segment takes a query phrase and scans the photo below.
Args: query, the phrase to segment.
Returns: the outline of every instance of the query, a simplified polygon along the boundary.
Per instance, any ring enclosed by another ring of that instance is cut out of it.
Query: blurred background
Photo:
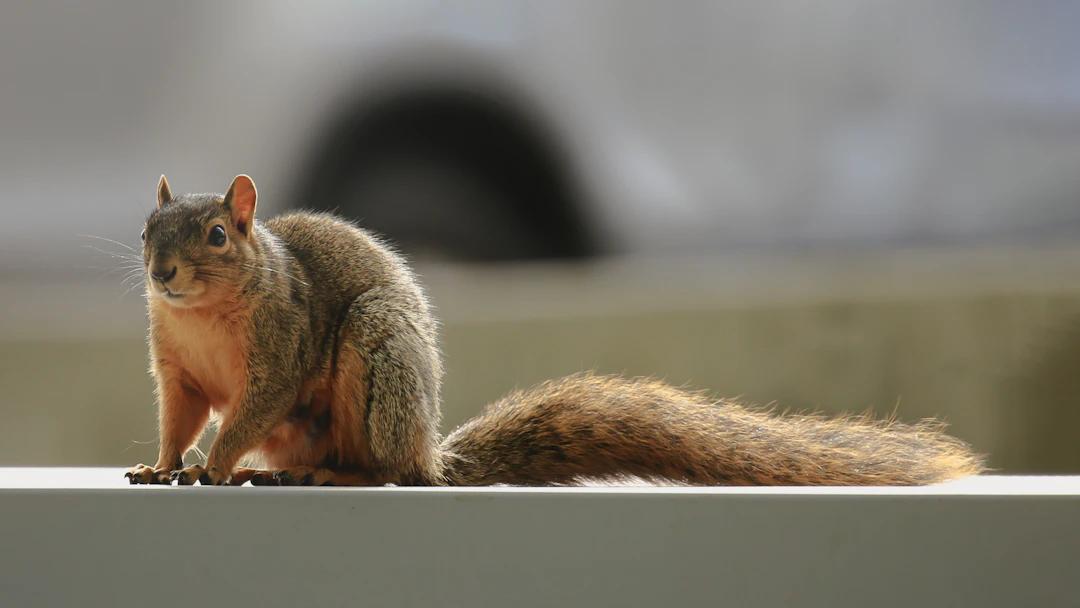
[[[290,208],[333,209],[390,238],[417,267],[440,314],[447,370],[443,424],[449,429],[507,390],[582,369],[648,376],[782,408],[893,413],[905,421],[939,415],[1004,473],[1080,473],[1080,4],[1065,2],[831,0],[812,2],[386,2],[76,3],[16,0],[0,12],[0,465],[129,465],[156,459],[155,405],[147,369],[141,277],[125,277],[118,255],[135,246],[161,172],[177,191],[223,191],[237,172],[256,178],[262,218]]]

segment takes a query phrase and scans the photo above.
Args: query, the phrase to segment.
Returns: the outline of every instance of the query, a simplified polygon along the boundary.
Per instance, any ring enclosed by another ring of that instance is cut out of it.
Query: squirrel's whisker
[[[130,270],[120,277],[121,284],[125,284],[129,281],[134,280],[139,280],[143,279],[145,275],[142,271],[138,270]]]
[[[125,248],[135,254],[139,252],[132,247],[122,242],[107,238],[96,235],[84,234],[80,234],[76,236],[87,238],[92,238],[97,239],[121,246]]]
[[[258,266],[245,264],[244,267],[254,270],[261,270],[280,274],[305,286],[310,286],[308,283],[285,271],[280,270],[263,266]]]
[[[112,252],[106,251],[92,245],[84,245],[84,248],[90,249],[107,256],[116,259],[131,262],[137,261],[141,264],[141,258],[136,256],[119,252]]]
[[[134,283],[126,289],[121,296],[121,298],[126,297],[131,291],[137,287],[140,283]]]

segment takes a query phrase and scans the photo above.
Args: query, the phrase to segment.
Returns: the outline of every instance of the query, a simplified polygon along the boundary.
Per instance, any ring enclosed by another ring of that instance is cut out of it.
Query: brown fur
[[[941,424],[929,421],[914,425],[856,417],[830,419],[815,415],[778,415],[727,401],[716,401],[651,380],[579,374],[507,396],[453,432],[445,441],[448,481],[466,486],[502,483],[521,485],[574,483],[582,479],[630,476],[653,481],[669,481],[699,485],[904,485],[933,483],[981,471],[981,461],[960,441],[940,432]]]
[[[631,477],[692,484],[928,484],[979,472],[982,463],[965,444],[940,432],[937,423],[911,425],[858,418],[827,419],[819,416],[778,416],[725,401],[717,402],[657,382],[580,374],[507,396],[440,442],[438,430],[442,366],[436,340],[436,325],[424,293],[403,261],[375,238],[355,226],[326,214],[292,213],[262,224],[254,220],[257,196],[250,178],[238,176],[226,195],[173,195],[164,176],[158,184],[159,207],[147,220],[144,249],[150,328],[151,369],[157,384],[161,438],[158,462],[152,467],[138,465],[127,473],[133,483],[243,483],[263,485],[382,484],[567,484],[587,478]],[[220,427],[205,465],[182,466],[182,456],[194,445],[211,415]],[[258,459],[268,470],[236,467],[243,457]],[[216,230],[226,231],[226,243],[215,242]]]

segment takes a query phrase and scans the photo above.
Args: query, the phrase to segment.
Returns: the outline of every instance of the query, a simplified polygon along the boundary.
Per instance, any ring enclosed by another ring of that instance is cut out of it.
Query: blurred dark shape
[[[498,95],[452,86],[432,86],[377,96],[374,100],[355,104],[332,121],[321,148],[315,151],[294,200],[302,205],[339,213],[356,220],[375,232],[390,236],[402,251],[428,258],[441,257],[473,261],[498,261],[540,258],[575,258],[593,254],[597,248],[590,236],[566,169],[541,126]]]

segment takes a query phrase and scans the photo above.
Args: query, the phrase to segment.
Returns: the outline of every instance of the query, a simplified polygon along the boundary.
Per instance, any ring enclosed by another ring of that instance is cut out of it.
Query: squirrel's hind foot
[[[177,485],[193,485],[197,481],[202,485],[239,485],[234,483],[231,475],[224,473],[215,467],[206,468],[201,465],[195,464],[171,472],[171,479],[177,482]]]
[[[320,467],[302,466],[272,471],[257,471],[250,478],[252,485],[261,486],[363,486],[382,485],[368,475],[353,471],[343,471]]]

